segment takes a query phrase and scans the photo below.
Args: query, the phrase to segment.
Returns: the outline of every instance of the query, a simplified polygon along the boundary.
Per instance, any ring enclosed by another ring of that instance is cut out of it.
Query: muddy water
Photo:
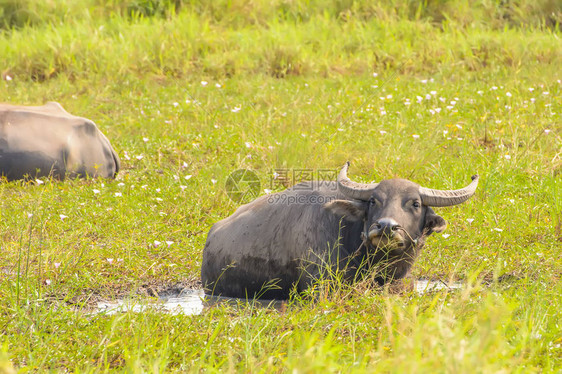
[[[432,281],[421,279],[416,281],[415,288],[416,292],[421,294],[433,291],[444,290],[451,290],[458,289],[462,288],[463,283],[459,282],[452,282],[448,283],[443,281]]]
[[[261,306],[279,308],[284,304],[280,301],[262,300],[257,301],[222,297],[214,297],[206,296],[202,289],[196,290],[184,290],[176,295],[164,297],[157,299],[130,299],[118,300],[114,302],[98,302],[96,313],[108,315],[125,312],[143,312],[152,311],[173,314],[198,315],[202,313],[204,309],[218,303],[250,303],[255,302]],[[462,283],[459,282],[447,283],[440,281],[416,280],[415,291],[421,294],[434,291],[443,290],[452,290],[462,288]]]

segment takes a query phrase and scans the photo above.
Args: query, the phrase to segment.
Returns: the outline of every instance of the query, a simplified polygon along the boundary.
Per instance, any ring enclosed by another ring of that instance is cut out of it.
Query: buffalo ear
[[[442,217],[438,215],[428,206],[426,213],[425,220],[425,228],[428,232],[428,236],[429,235],[435,232],[436,233],[441,233],[446,229],[447,225],[446,221]]]
[[[329,210],[336,215],[345,216],[348,220],[355,221],[363,220],[365,218],[367,210],[367,202],[352,200],[334,200],[330,202],[325,204],[324,203],[324,207]]]

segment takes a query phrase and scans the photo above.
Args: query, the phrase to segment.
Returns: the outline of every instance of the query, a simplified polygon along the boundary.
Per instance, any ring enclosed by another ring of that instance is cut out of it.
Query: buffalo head
[[[371,254],[375,263],[387,262],[385,275],[377,280],[382,283],[389,279],[404,278],[424,244],[425,237],[435,232],[442,232],[447,225],[444,219],[435,213],[431,207],[439,207],[455,205],[465,202],[474,194],[478,183],[478,175],[473,176],[472,181],[467,187],[457,190],[439,190],[424,188],[408,180],[398,179],[384,180],[379,183],[367,184],[353,182],[347,177],[348,163],[346,163],[340,172],[338,178],[338,189],[347,199],[336,200],[326,204],[327,208],[353,221],[363,221],[363,229],[361,236],[367,254]]]

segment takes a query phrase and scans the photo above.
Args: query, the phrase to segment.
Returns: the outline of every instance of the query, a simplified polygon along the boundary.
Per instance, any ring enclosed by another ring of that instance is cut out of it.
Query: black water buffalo
[[[4,177],[9,181],[18,179],[48,176],[59,179],[63,179],[67,176],[72,177],[85,177],[83,176],[114,178],[119,171],[120,163],[119,158],[106,137],[100,132],[95,123],[85,118],[74,116],[65,111],[61,105],[55,102],[50,102],[42,106],[18,106],[6,104],[0,104],[0,178]]]
[[[435,232],[442,232],[446,227],[446,221],[430,208],[461,204],[475,193],[479,176],[472,176],[473,182],[463,189],[446,191],[424,188],[410,181],[401,179],[384,180],[374,184],[353,183],[347,176],[348,162],[340,172],[337,182],[319,182],[298,184],[283,192],[264,196],[240,208],[231,216],[215,224],[209,232],[204,249],[201,276],[206,292],[210,294],[236,297],[285,299],[293,287],[299,292],[310,286],[326,268],[343,269],[346,279],[353,280],[366,271],[377,268],[375,280],[380,284],[406,276],[424,244],[426,237]]]

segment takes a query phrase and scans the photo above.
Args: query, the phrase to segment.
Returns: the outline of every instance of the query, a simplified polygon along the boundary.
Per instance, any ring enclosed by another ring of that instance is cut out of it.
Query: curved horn
[[[455,190],[438,190],[421,187],[419,187],[419,191],[423,204],[427,206],[438,207],[450,206],[460,204],[468,200],[474,194],[478,184],[479,175],[474,175],[472,178],[472,182],[467,186],[461,189]]]
[[[378,183],[370,184],[366,184],[354,182],[350,180],[347,176],[347,171],[350,164],[351,163],[347,162],[342,168],[338,176],[337,181],[338,185],[338,189],[341,193],[350,198],[361,200],[365,201],[369,199],[374,191]]]

